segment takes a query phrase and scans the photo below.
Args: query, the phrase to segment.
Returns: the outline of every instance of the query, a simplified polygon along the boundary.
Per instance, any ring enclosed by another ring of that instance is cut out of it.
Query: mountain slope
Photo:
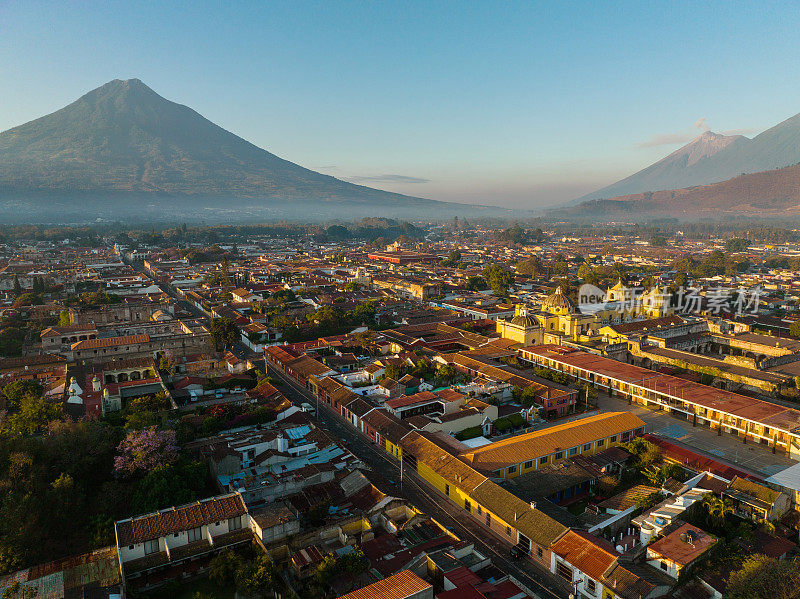
[[[602,198],[610,198],[623,195],[651,191],[676,189],[725,181],[744,173],[753,173],[786,167],[800,162],[800,113],[784,121],[751,139],[741,136],[726,136],[710,132],[706,132],[685,146],[650,166],[620,181],[582,197],[578,201]]]
[[[706,218],[724,218],[728,216],[744,216],[764,218],[775,217],[800,217],[800,164],[790,167],[744,175],[723,182],[689,188],[632,194],[613,198],[587,201],[577,206],[551,213],[558,216],[589,217],[595,216],[610,217],[623,215],[630,217],[670,216],[685,219]]]
[[[433,201],[387,192],[349,183],[305,168],[276,156],[221,128],[188,107],[164,99],[137,79],[112,81],[90,92],[58,111],[0,134],[0,192],[132,192],[226,196],[288,200],[339,201],[373,203],[438,204]]]

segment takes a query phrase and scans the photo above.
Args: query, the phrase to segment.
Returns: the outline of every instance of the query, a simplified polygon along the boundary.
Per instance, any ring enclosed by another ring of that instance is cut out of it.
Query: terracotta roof
[[[717,542],[717,538],[702,530],[689,524],[685,523],[669,534],[647,546],[648,551],[682,566],[689,565],[709,549]]]
[[[150,342],[150,336],[146,334],[140,334],[136,335],[123,336],[99,339],[92,339],[76,342],[71,345],[71,350],[81,350],[102,348],[126,345],[146,343]]]
[[[548,345],[526,347],[520,350],[522,356],[530,360],[532,356],[540,356],[561,365],[583,370],[626,383],[637,385],[649,390],[677,397],[707,409],[724,413],[789,432],[800,431],[800,410],[790,408],[682,379],[678,377],[663,374],[605,357],[562,346]]]
[[[762,501],[772,506],[780,495],[780,492],[774,490],[764,485],[744,479],[736,475],[731,482],[729,488],[730,489],[744,493]]]
[[[469,493],[482,483],[488,479],[484,476],[428,439],[414,430],[402,439],[401,445],[404,451],[408,452],[416,458],[418,462],[422,462],[440,476],[456,485],[465,492]]]
[[[461,457],[480,469],[490,471],[549,455],[555,452],[565,450],[624,432],[644,427],[645,423],[634,414],[627,412],[607,412],[498,441],[464,453]]]
[[[452,402],[460,400],[467,396],[451,388],[436,391],[436,395],[443,399],[444,401],[448,402]]]
[[[61,336],[65,334],[81,332],[97,332],[97,327],[93,325],[69,325],[67,326],[60,326],[48,327],[41,332],[40,337]]]
[[[236,493],[196,501],[193,503],[171,508],[125,520],[115,522],[118,545],[125,546],[159,538],[173,533],[188,530],[207,524],[229,518],[244,515],[247,511],[241,496]]]
[[[567,562],[592,578],[599,581],[620,554],[616,551],[610,543],[587,532],[570,530],[552,545],[551,550]]]
[[[290,370],[302,378],[307,378],[313,375],[318,377],[324,374],[332,372],[330,368],[322,364],[313,358],[307,356],[303,356],[285,364],[288,371]]]
[[[506,523],[542,547],[548,547],[568,529],[557,521],[490,480],[487,479],[470,493],[470,497],[484,506]]]
[[[379,581],[345,595],[341,595],[339,599],[405,599],[432,588],[430,584],[420,578],[415,574],[409,570],[402,570],[402,571]]]
[[[679,325],[685,324],[686,321],[678,315],[671,315],[658,318],[644,320],[618,324],[610,325],[611,329],[620,334],[627,334],[648,331],[652,329],[656,329],[661,327],[668,328]]]
[[[421,392],[407,396],[403,396],[386,401],[385,405],[390,408],[395,409],[420,404],[430,403],[436,401],[442,401],[437,395],[429,391],[423,391]]]

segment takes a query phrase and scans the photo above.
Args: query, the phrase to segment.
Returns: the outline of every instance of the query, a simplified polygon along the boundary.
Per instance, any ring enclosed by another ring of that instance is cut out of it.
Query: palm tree
[[[703,504],[710,519],[718,526],[724,526],[726,515],[733,512],[733,508],[729,501],[725,500],[713,494],[707,494],[703,500]]]

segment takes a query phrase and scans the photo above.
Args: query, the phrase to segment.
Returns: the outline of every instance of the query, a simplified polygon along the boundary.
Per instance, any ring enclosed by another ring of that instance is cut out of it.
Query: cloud
[[[643,149],[667,145],[672,145],[688,143],[696,137],[696,132],[658,134],[648,140],[641,142],[634,147]],[[748,135],[756,132],[758,129],[747,128],[724,131],[721,135]],[[707,122],[707,117],[700,117],[694,124],[694,129],[700,129],[705,132],[711,130]]]
[[[359,183],[394,183],[415,184],[430,183],[430,179],[415,177],[397,174],[381,174],[383,175],[369,176],[364,176],[342,177],[350,182]]]
[[[667,145],[674,145],[680,143],[686,143],[692,140],[695,136],[691,134],[677,133],[671,133],[667,134],[661,134],[653,136],[652,138],[636,145],[637,148],[649,148]]]

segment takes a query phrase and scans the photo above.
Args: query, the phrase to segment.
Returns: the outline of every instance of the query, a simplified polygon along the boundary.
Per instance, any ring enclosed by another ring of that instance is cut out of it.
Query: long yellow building
[[[607,412],[495,442],[464,453],[459,457],[478,471],[490,476],[509,479],[549,464],[555,464],[577,455],[590,455],[628,441],[644,433],[645,423],[637,416],[628,412]]]
[[[511,544],[519,546],[544,567],[550,569],[550,545],[567,531],[566,527],[487,478],[416,431],[405,436],[401,443],[406,457],[415,463],[417,473],[452,502],[462,508],[483,525]]]

